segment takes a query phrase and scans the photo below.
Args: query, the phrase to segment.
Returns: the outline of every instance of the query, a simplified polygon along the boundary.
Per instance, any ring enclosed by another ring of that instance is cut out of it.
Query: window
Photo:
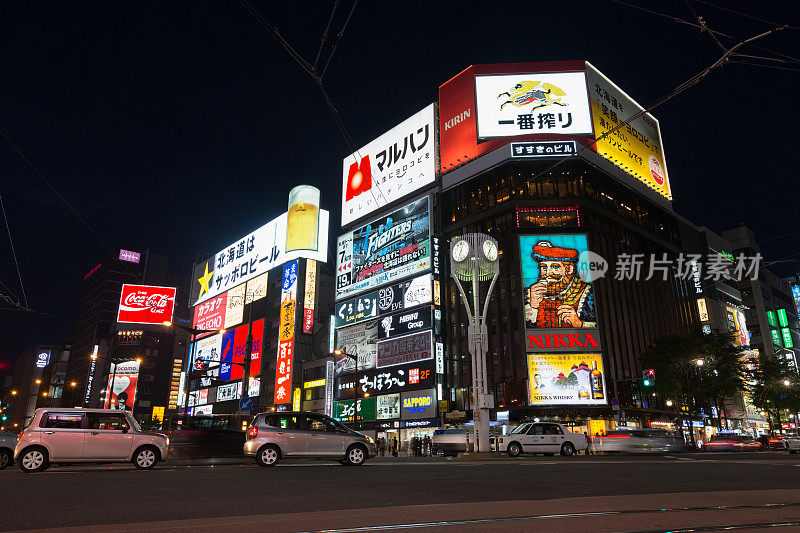
[[[561,429],[558,425],[552,424],[548,424],[544,425],[544,435],[563,435],[563,433]]]
[[[40,427],[48,428],[69,429],[82,429],[83,415],[82,413],[46,413],[42,418],[40,425]]]
[[[527,435],[541,435],[543,434],[544,426],[540,424],[533,424],[528,431]]]
[[[88,419],[88,424],[90,429],[110,430],[128,430],[129,428],[128,422],[125,416],[120,414],[87,413]]]
[[[300,420],[298,416],[280,415],[276,415],[275,419],[276,421],[275,427],[283,429],[301,429],[301,425]]]

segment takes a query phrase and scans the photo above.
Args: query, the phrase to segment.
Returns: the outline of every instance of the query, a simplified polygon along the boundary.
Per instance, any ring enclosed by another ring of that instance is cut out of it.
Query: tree
[[[762,353],[752,361],[752,368],[749,373],[750,383],[749,389],[752,405],[766,412],[771,428],[774,419],[779,423],[781,411],[788,410],[792,413],[800,412],[800,381],[796,370],[788,364],[788,360],[780,359],[774,354]]]
[[[732,334],[725,332],[714,332],[707,334],[698,332],[683,336],[668,335],[657,338],[642,356],[644,366],[655,370],[654,390],[665,398],[682,398],[691,413],[696,412],[699,405],[706,404],[715,406],[721,417],[724,412],[725,401],[737,394],[745,391],[747,387],[747,362],[743,356],[743,348],[734,344]]]

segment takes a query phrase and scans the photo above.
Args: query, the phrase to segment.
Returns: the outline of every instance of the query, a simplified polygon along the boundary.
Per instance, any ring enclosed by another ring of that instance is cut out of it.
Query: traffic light
[[[642,385],[645,387],[649,387],[653,385],[655,380],[655,369],[644,369],[642,372]]]
[[[0,418],[2,421],[6,421],[7,419],[7,417],[4,413]]]

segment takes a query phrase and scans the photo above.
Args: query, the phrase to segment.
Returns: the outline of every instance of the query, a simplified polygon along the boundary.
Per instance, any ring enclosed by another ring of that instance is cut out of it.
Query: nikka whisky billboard
[[[529,405],[607,405],[604,368],[601,353],[556,353],[540,354],[528,353],[529,390]]]

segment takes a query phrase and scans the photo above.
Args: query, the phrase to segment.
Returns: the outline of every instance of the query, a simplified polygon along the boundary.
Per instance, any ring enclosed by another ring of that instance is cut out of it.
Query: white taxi
[[[570,456],[581,450],[586,450],[587,446],[585,435],[570,432],[566,427],[560,424],[551,422],[535,423],[525,423],[513,429],[510,434],[498,438],[499,450],[505,450],[510,457],[516,457],[523,453],[541,453],[547,456],[552,456],[556,453],[566,456]]]

